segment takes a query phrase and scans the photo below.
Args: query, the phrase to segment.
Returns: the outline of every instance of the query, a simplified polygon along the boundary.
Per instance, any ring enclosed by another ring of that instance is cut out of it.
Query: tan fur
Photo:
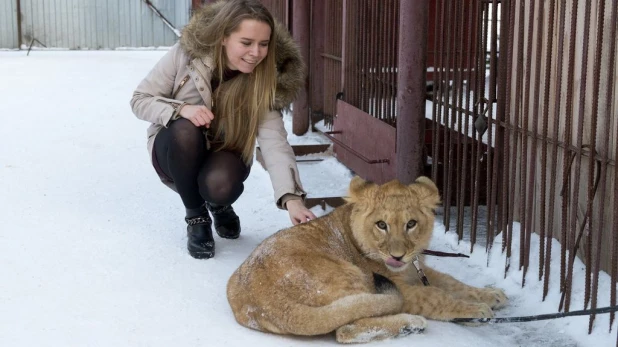
[[[405,335],[424,330],[426,323],[422,317],[438,320],[448,320],[459,317],[493,317],[492,308],[504,306],[508,300],[500,289],[475,288],[464,284],[445,274],[423,267],[431,286],[422,286],[412,262],[428,246],[433,229],[434,211],[440,200],[437,188],[427,177],[421,177],[408,187],[394,180],[381,186],[355,178],[351,182],[348,203],[322,218],[278,232],[262,242],[230,278],[227,289],[228,300],[238,323],[253,329],[281,334],[316,335],[336,331],[337,340],[342,343],[363,342]],[[389,278],[397,287],[379,285],[374,285],[374,273]],[[380,221],[387,223],[386,232],[379,229]],[[404,264],[394,263],[392,257],[398,257]]]

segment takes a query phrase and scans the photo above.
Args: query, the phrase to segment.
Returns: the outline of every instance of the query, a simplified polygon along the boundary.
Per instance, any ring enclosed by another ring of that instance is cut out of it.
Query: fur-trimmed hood
[[[276,45],[276,62],[278,74],[277,79],[277,85],[274,106],[274,110],[281,110],[289,108],[290,104],[296,99],[300,91],[305,86],[306,76],[306,66],[301,55],[299,47],[293,39],[286,28],[275,19],[275,28],[277,40]],[[198,58],[203,58],[211,55],[212,53],[210,49],[200,44],[196,38],[195,32],[203,21],[208,21],[218,13],[224,4],[224,1],[219,1],[200,8],[194,13],[190,21],[183,30],[183,33],[180,39],[180,44],[183,49],[191,59]]]

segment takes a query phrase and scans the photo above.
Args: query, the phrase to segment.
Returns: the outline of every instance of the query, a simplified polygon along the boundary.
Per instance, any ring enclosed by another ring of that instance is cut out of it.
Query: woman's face
[[[227,67],[232,70],[238,70],[244,73],[251,73],[258,64],[267,56],[271,30],[270,26],[266,23],[251,19],[245,19],[240,24],[237,30],[224,38],[222,44],[227,57]]]

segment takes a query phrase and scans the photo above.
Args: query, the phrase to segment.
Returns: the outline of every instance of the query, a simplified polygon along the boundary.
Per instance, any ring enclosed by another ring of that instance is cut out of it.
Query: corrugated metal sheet
[[[16,0],[0,0],[0,48],[18,48],[19,43],[18,42],[17,15],[17,9]]]
[[[23,44],[28,44],[35,38],[48,47],[76,49],[112,49],[122,47],[172,46],[177,40],[176,35],[153,12],[142,0],[21,0]],[[191,0],[176,1],[172,0],[151,0],[152,4],[176,27],[180,29],[188,22],[190,14]],[[15,0],[0,0],[4,2]]]

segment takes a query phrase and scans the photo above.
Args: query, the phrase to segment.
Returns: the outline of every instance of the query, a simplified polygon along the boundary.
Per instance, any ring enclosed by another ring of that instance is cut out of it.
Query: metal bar
[[[301,55],[305,61],[310,62],[310,19],[311,7],[310,0],[297,0],[292,2],[292,34],[294,39],[299,45]],[[309,121],[310,115],[309,113],[307,88],[302,88],[297,97],[293,103],[293,109],[292,130],[295,135],[299,136],[305,134],[309,129]]]
[[[472,252],[476,240],[478,228],[478,213],[480,184],[480,166],[483,161],[481,148],[482,138],[482,134],[475,130],[474,132],[477,136],[476,141],[473,146],[476,158],[473,162],[473,168],[474,174],[471,176],[472,180],[471,187],[473,188],[472,211],[471,234],[470,239]],[[488,4],[481,4],[478,14],[480,20],[482,18],[482,28],[480,32],[481,36],[477,43],[477,81],[478,81],[476,98],[478,104],[480,100],[484,99],[486,72],[486,57],[485,53],[487,44],[488,18],[483,14],[487,13]],[[490,102],[486,102],[485,107],[492,107]]]
[[[450,187],[450,183],[448,180],[448,173],[450,166],[448,162],[450,145],[450,133],[448,130],[450,115],[449,109],[447,108],[443,119],[444,131],[443,152],[444,168],[442,177],[443,187],[443,193],[444,219],[445,231],[450,231],[450,206],[451,202],[449,199]],[[451,54],[452,50],[451,45],[452,37],[451,32],[452,24],[452,20],[447,20],[446,37],[446,54],[445,69],[446,67],[444,94],[443,101],[450,104],[450,90]],[[455,18],[452,11],[453,1],[448,1],[448,18]]]
[[[323,53],[321,53],[320,56],[333,60],[340,62],[344,61],[343,60],[342,57],[338,57],[331,54]]]
[[[398,76],[397,86],[398,113],[396,147],[396,177],[404,184],[413,182],[423,171],[422,165],[424,138],[425,114],[426,64],[427,46],[427,13],[429,0],[419,0],[414,2],[404,1],[400,3],[399,16],[399,30],[407,35],[399,35]]]
[[[523,3],[520,3],[517,19],[518,19],[518,35],[517,66],[515,106],[515,117],[514,124],[519,126],[520,122],[523,78],[523,74],[524,68],[522,67],[524,60],[524,39],[525,35],[524,28],[524,23],[525,7]],[[511,157],[511,159],[514,163],[511,167],[511,185],[510,190],[514,200],[516,192],[515,189],[516,185],[515,184],[517,177],[517,164],[521,161],[517,158],[518,150],[518,141],[523,142],[523,137],[515,136],[513,142]],[[511,251],[512,245],[510,242],[509,244],[507,252]],[[513,206],[512,215],[514,215],[515,206]],[[510,235],[512,236],[512,225]],[[521,267],[521,258],[519,264]],[[507,271],[509,265],[507,263]]]
[[[593,215],[594,197],[596,193],[594,177],[595,160],[590,160],[589,168],[588,172],[589,176],[588,185],[588,209],[590,211],[590,217],[588,222],[590,226],[590,233],[587,244],[587,267],[585,295],[585,308],[590,300],[591,302],[591,308],[595,309],[597,305],[598,281],[600,266],[601,244],[603,225],[603,219],[604,203],[600,203],[599,228],[593,228]],[[591,153],[596,153],[596,146],[599,103],[599,99],[601,80],[601,69],[604,38],[605,10],[605,0],[602,0],[598,2],[597,23],[596,53],[593,68],[593,94],[592,99],[593,103],[592,116],[590,130],[590,139]],[[601,167],[600,185],[601,185],[601,201],[604,202],[606,182],[605,176],[607,165],[600,163]],[[602,147],[601,152],[601,156],[607,156],[607,146],[609,138],[605,132],[600,142]],[[589,321],[589,335],[592,331],[592,328],[596,315],[592,314]],[[593,244],[595,236],[597,237],[595,250],[596,254],[594,264],[592,258]],[[594,284],[591,277],[593,270],[595,274],[594,279]],[[605,124],[604,129],[609,129],[611,125]]]
[[[511,208],[514,204],[513,198],[513,191],[509,187],[509,182],[514,181],[514,177],[511,174],[511,168],[515,166],[514,161],[511,156],[511,148],[516,147],[517,140],[515,135],[509,131],[505,131],[504,161],[505,161],[504,179],[503,186],[504,192],[502,198],[504,221],[504,228],[505,234],[503,238],[502,251],[506,253],[506,260],[504,277],[506,277],[510,264],[512,237],[513,214]],[[505,110],[506,108],[505,121],[507,126],[511,124],[511,92],[513,72],[513,50],[515,42],[515,10],[516,0],[510,0],[507,2],[508,14],[508,37],[507,71]]]
[[[565,54],[564,49],[566,6],[566,0],[562,0],[560,4],[559,29],[558,32],[559,38],[558,45],[556,71],[557,75],[556,79],[557,83],[554,100],[556,100],[554,111],[554,118],[555,122],[552,137],[555,141],[552,147],[552,157],[555,159],[551,161],[550,177],[554,181],[550,186],[549,216],[548,217],[546,253],[543,290],[543,301],[547,297],[549,286],[551,257],[553,233],[555,194],[556,183],[558,180],[556,176],[557,168],[558,148],[557,144],[559,135],[561,107],[563,78],[562,74],[563,70],[563,61]],[[554,35],[550,34],[550,37]]]
[[[497,175],[495,179],[500,182],[500,185],[496,184],[496,189],[497,227],[498,233],[502,233],[501,252],[503,252],[505,248],[506,221],[507,217],[506,212],[506,200],[505,199],[508,195],[507,185],[508,179],[508,170],[505,169],[506,159],[506,153],[505,149],[508,148],[508,133],[504,127],[497,127],[497,137],[500,139],[495,142],[500,146],[499,151],[496,147],[496,161],[495,163],[498,167]],[[506,104],[507,95],[510,91],[508,73],[510,66],[510,56],[506,54],[506,58],[499,62],[498,70],[497,120],[504,122],[507,118],[507,109]],[[508,1],[504,1],[500,3],[500,33],[507,33],[500,36],[499,50],[504,56],[508,51],[510,45],[511,37],[509,32],[508,21],[510,11]]]
[[[568,148],[571,144],[572,130],[573,104],[574,63],[575,46],[577,26],[572,23],[577,23],[578,11],[577,3],[573,3],[571,9],[571,28],[569,46],[569,63],[567,77],[567,84],[566,109],[565,118],[566,122],[565,129],[565,142]],[[565,151],[563,159],[563,185],[566,189],[562,201],[562,219],[561,240],[562,244],[561,251],[561,275],[560,273],[561,292],[565,294],[567,285],[566,280],[567,265],[566,256],[567,249],[570,247],[569,233],[567,233],[567,229],[569,221],[569,212],[568,208],[570,191],[570,177],[571,173],[567,169],[569,161],[569,151]],[[559,310],[562,310],[562,304],[560,304]]]
[[[496,201],[498,166],[498,161],[493,159],[493,150],[487,151],[487,174],[488,180],[487,185],[488,207],[486,245],[487,252],[491,251],[494,239],[494,233],[495,217],[494,210]],[[492,21],[490,49],[490,81],[489,100],[496,100],[497,62],[496,58],[498,33],[497,28],[497,17],[498,2],[495,0],[492,3]],[[496,153],[501,153],[500,140],[496,140],[495,146],[492,146],[493,141],[494,127],[488,127],[488,143],[491,148],[495,148]],[[493,103],[488,109],[489,120],[493,120]],[[496,128],[496,135],[498,135],[500,128]],[[489,256],[487,260],[489,263]]]
[[[464,94],[463,85],[463,72],[464,68],[463,49],[463,38],[465,17],[464,12],[465,8],[464,4],[460,0],[459,5],[459,12],[457,18],[459,18],[458,41],[459,48],[457,52],[457,68],[456,83],[457,97],[455,109],[461,110],[463,102],[462,98]],[[456,197],[457,217],[456,228],[459,240],[463,238],[463,219],[464,221],[463,208],[461,202],[465,194],[461,180],[456,180]],[[456,172],[461,174],[463,165],[462,161],[464,152],[467,149],[463,146],[460,135],[457,138],[456,165]],[[463,121],[464,112],[457,111],[457,130],[458,134],[464,134]]]
[[[172,23],[152,4],[150,0],[142,0],[155,14],[156,16],[160,18],[163,22],[177,37],[181,37],[181,34],[180,30],[176,29]]]
[[[521,221],[520,242],[520,261],[519,266],[522,270],[522,287],[525,287],[525,279],[529,262],[529,254],[527,250],[528,239],[530,234],[530,230],[527,218],[531,218],[527,214],[528,206],[527,193],[526,189],[527,185],[528,147],[529,139],[522,137],[522,146],[520,168],[520,217]],[[526,91],[524,95],[522,118],[523,123],[522,127],[528,131],[530,118],[530,98],[532,79],[532,58],[528,56],[526,60],[525,85]],[[528,22],[526,45],[528,52],[532,51],[531,46],[533,43],[535,2],[528,2],[528,11],[527,24]]]
[[[591,3],[592,2],[586,1],[585,8],[584,27],[582,53],[582,61],[581,80],[579,92],[578,124],[577,133],[577,147],[581,148],[583,144],[583,138],[585,115],[585,105],[588,75],[586,67],[588,62],[588,51],[590,39]],[[577,228],[577,212],[579,201],[580,174],[582,163],[582,154],[576,154],[575,167],[575,174],[573,192],[573,202],[571,205],[571,234],[574,238]],[[566,312],[570,310],[570,299],[572,291],[573,266],[576,255],[576,248],[579,245],[574,242],[570,254],[569,268],[567,278],[567,287],[564,306]]]
[[[436,19],[436,27],[435,38],[436,44],[434,48],[434,87],[433,98],[432,133],[432,179],[434,182],[438,182],[438,168],[440,164],[440,153],[439,149],[440,139],[439,124],[441,124],[441,119],[443,107],[437,103],[442,99],[444,85],[442,73],[443,69],[444,26],[437,23],[445,23],[445,0],[440,0],[440,20]],[[438,7],[436,4],[436,18],[438,15]]]
[[[391,161],[388,159],[369,159],[363,155],[359,153],[341,141],[335,138],[332,134],[338,134],[343,133],[340,131],[331,131],[327,132],[322,133],[332,141],[346,150],[355,156],[367,163],[370,164],[388,163]]]
[[[612,198],[614,215],[613,224],[613,241],[611,250],[611,264],[610,273],[611,279],[610,283],[618,283],[618,169],[614,168],[614,189]],[[608,71],[615,71],[615,66],[618,13],[618,2],[613,1],[612,16],[610,21],[611,27]],[[607,117],[611,116],[612,104],[615,100],[612,97],[615,87],[614,82],[610,77],[610,82],[607,89],[605,111]],[[616,286],[611,286],[610,291],[610,302],[612,306],[616,306]],[[610,331],[616,315],[613,311],[610,315],[609,325]],[[618,153],[618,140],[615,140],[614,153]],[[618,126],[617,132],[614,138],[618,139]],[[618,347],[618,333],[617,335],[617,347]]]
[[[17,45],[18,49],[21,49],[22,41],[22,25],[21,4],[21,0],[15,0],[16,4],[16,8],[17,34]]]
[[[531,240],[531,236],[533,229],[533,221],[535,217],[535,201],[537,201],[534,190],[537,172],[536,167],[537,153],[538,145],[536,141],[532,141],[531,146],[527,188],[528,190],[526,194],[528,200],[526,204],[528,208],[532,212],[526,222],[526,242],[525,247],[526,253],[526,257],[524,269],[524,275],[529,267]],[[541,91],[540,90],[541,64],[543,41],[545,11],[544,10],[545,2],[538,2],[538,9],[536,31],[536,58],[537,66],[535,66],[534,85],[534,97],[531,115],[541,114],[539,108]],[[538,117],[532,117],[530,116],[526,118],[532,120],[533,133],[537,135],[539,126]],[[528,92],[532,92],[531,88]]]
[[[549,6],[549,15],[547,40],[545,58],[546,64],[543,78],[545,85],[543,100],[545,105],[542,114],[542,138],[543,136],[541,155],[541,178],[540,221],[539,225],[540,227],[539,235],[540,239],[539,248],[539,282],[543,277],[545,257],[546,224],[546,206],[547,152],[547,144],[549,120],[549,96],[551,80],[552,56],[551,51],[553,48],[553,30],[555,18],[555,0],[551,0]]]

